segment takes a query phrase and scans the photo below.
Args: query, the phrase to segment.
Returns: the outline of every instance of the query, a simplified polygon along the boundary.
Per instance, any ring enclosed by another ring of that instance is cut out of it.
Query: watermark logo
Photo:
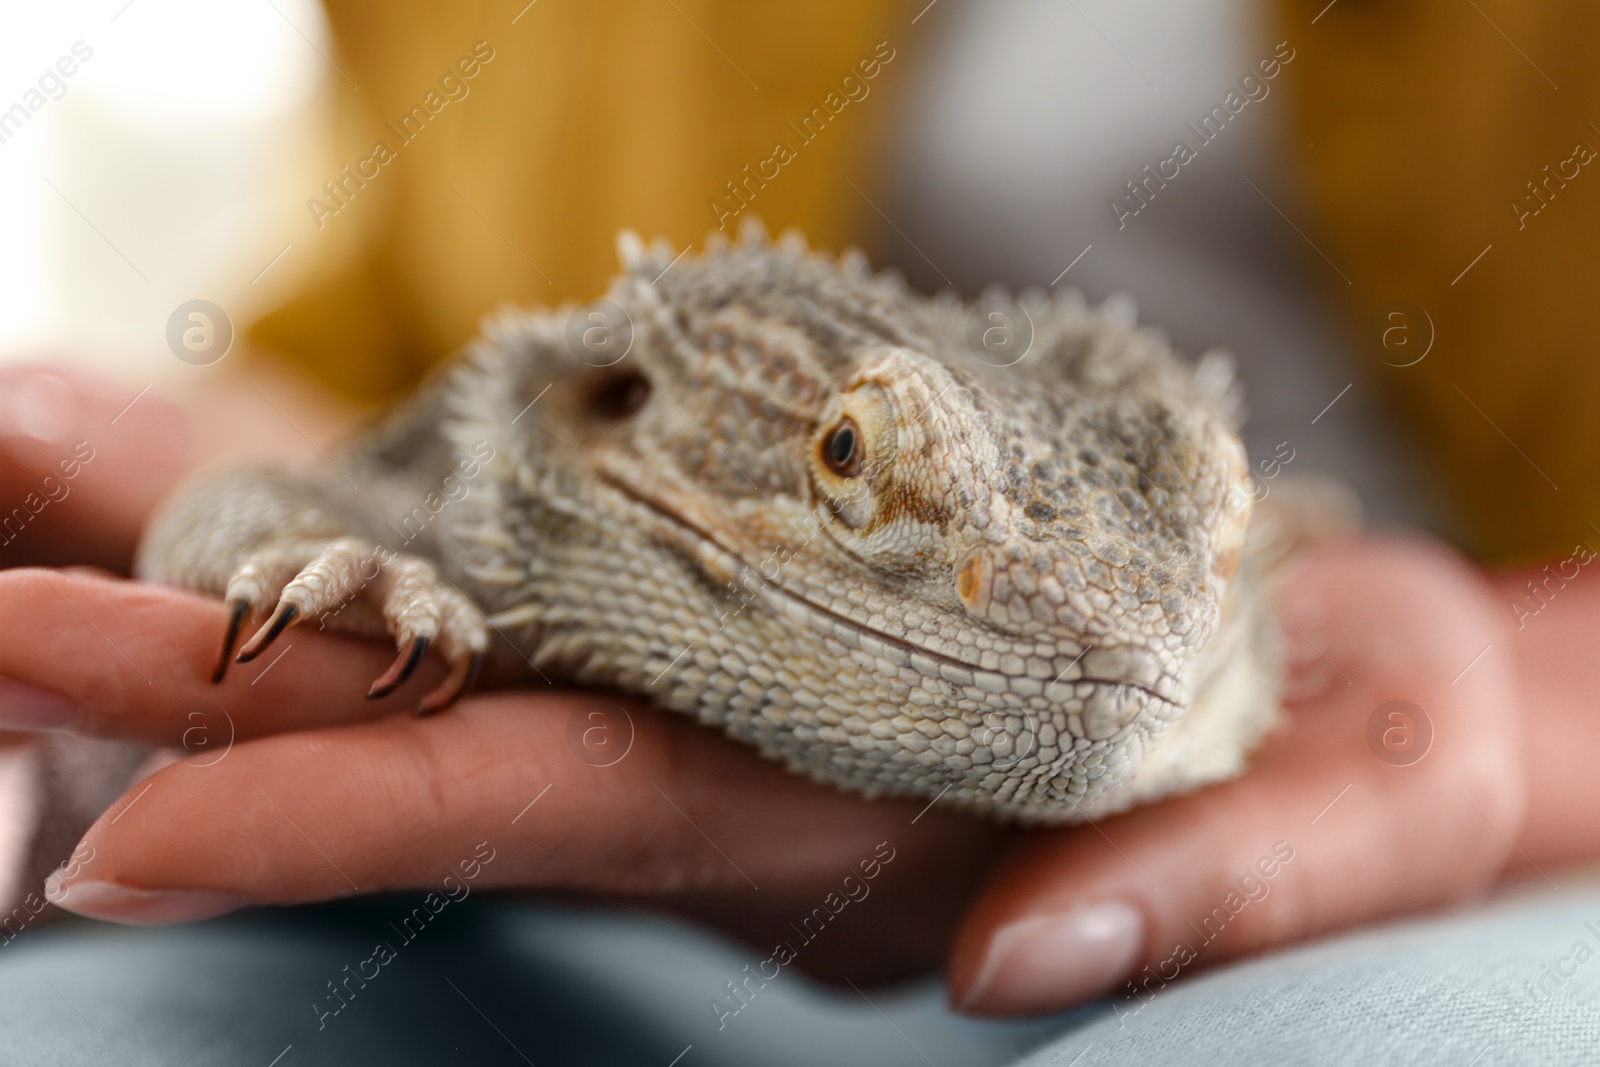
[[[594,767],[610,767],[622,761],[631,750],[635,734],[634,724],[628,712],[619,706],[614,709],[583,707],[574,710],[568,721],[567,739],[569,748],[579,760]]]
[[[1401,368],[1411,367],[1421,362],[1430,352],[1435,340],[1435,328],[1427,309],[1413,303],[1401,302],[1387,306],[1376,319],[1375,332],[1384,363],[1390,367]]]
[[[1369,718],[1367,726],[1367,740],[1369,748],[1380,760],[1392,766],[1409,766],[1422,760],[1432,746],[1433,728],[1430,718],[1420,706],[1407,700],[1391,700],[1377,707]]]
[[[229,753],[236,737],[235,725],[228,712],[219,705],[199,700],[187,702],[180,710],[184,727],[181,737],[181,746],[186,754],[180,759],[188,765],[202,768],[216,765]]]
[[[996,297],[981,300],[969,314],[966,325],[966,339],[970,350],[986,363],[996,367],[1009,367],[1019,362],[1028,354],[1034,340],[1035,332],[1033,321],[1026,310],[1011,300]]]
[[[1032,711],[1023,711],[1021,715],[990,712],[983,715],[983,724],[971,730],[971,737],[978,749],[989,751],[993,760],[985,768],[992,772],[1008,772],[1036,753],[1039,747],[1039,720]]]
[[[577,359],[593,367],[609,367],[619,362],[628,354],[634,339],[634,326],[628,313],[614,302],[602,299],[575,309],[569,317],[566,326],[566,337],[568,348]]]
[[[193,366],[209,366],[221,360],[231,348],[234,337],[233,325],[227,313],[218,305],[208,300],[194,298],[176,307],[167,321],[166,337],[169,348],[177,358]]]

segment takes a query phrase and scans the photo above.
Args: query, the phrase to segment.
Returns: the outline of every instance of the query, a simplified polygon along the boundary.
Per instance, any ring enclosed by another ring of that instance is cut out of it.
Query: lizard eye
[[[822,444],[823,459],[828,469],[838,476],[848,478],[856,476],[860,472],[862,449],[859,429],[851,418],[843,418],[825,437]]]
[[[816,493],[845,527],[857,531],[870,523],[878,508],[878,494],[891,484],[897,428],[891,399],[882,387],[869,381],[836,396],[818,416],[815,432],[807,446],[807,464]]]

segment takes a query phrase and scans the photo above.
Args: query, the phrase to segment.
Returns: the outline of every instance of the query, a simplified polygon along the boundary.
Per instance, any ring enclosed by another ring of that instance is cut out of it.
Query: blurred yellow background
[[[66,358],[138,383],[187,374],[161,343],[174,307],[200,297],[224,307],[240,332],[346,398],[367,404],[394,396],[471,335],[478,316],[500,302],[551,303],[597,294],[612,267],[611,233],[625,225],[697,246],[736,182],[868,57],[889,56],[869,91],[769,183],[754,183],[750,210],[775,227],[799,223],[819,246],[874,242],[924,289],[953,284],[971,296],[987,279],[1042,283],[1067,273],[1094,298],[1125,288],[1190,350],[1220,343],[1238,351],[1252,399],[1251,453],[1299,433],[1308,463],[1354,482],[1380,517],[1428,524],[1489,560],[1564,555],[1600,531],[1600,440],[1591,415],[1600,387],[1593,285],[1600,262],[1600,182],[1578,156],[1600,144],[1600,74],[1591,57],[1600,13],[1568,0],[1541,3],[1261,4],[1240,0],[976,4],[828,3],[765,5],[709,0],[345,4],[114,0],[17,9],[0,44],[0,204],[0,359]],[[1135,218],[1118,218],[1111,206],[1235,81],[1269,55],[1293,55],[1266,94]],[[1397,309],[1433,343],[1426,361],[1405,368],[1381,340]],[[378,161],[373,148],[408,113],[427,127]],[[1312,441],[1313,414],[1337,399],[1341,429]]]

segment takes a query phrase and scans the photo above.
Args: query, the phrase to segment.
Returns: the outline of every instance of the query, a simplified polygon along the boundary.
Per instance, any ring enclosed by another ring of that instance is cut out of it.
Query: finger
[[[1521,854],[1510,857],[1513,876],[1527,873],[1526,862],[1554,868],[1587,863],[1600,854],[1600,821],[1594,817],[1594,755],[1600,751],[1600,718],[1593,713],[1595,637],[1600,619],[1600,588],[1561,577],[1570,566],[1594,561],[1592,555],[1577,554],[1539,570],[1531,566],[1493,576],[1494,585],[1509,611],[1517,616],[1515,653],[1521,701],[1517,716],[1523,725],[1523,766],[1539,770],[1528,781],[1528,809],[1518,844]]]
[[[872,803],[801,779],[698,724],[590,695],[550,697],[504,694],[470,698],[449,712],[425,719],[395,719],[337,730],[282,735],[237,745],[226,760],[209,767],[171,765],[133,789],[95,824],[83,841],[95,858],[72,878],[58,880],[53,898],[84,914],[123,921],[191,919],[224,902],[295,903],[401,887],[439,888],[447,874],[462,880],[464,860],[481,858],[474,886],[560,887],[621,894],[712,893],[737,901],[806,901],[803,915],[849,874],[866,883],[886,864],[910,875],[935,842],[966,844],[965,861],[937,871],[947,885],[960,886],[975,849],[993,836],[989,826],[934,811],[914,823],[922,804],[902,801]],[[586,757],[582,733],[593,729],[616,730],[614,756]],[[926,864],[916,874],[924,882],[936,873]]]
[[[21,568],[0,573],[0,729],[70,729],[88,736],[122,738],[172,746],[207,746],[208,757],[219,744],[278,731],[367,720],[411,708],[416,699],[409,687],[381,700],[367,700],[368,680],[384,668],[392,652],[385,644],[355,640],[307,626],[248,669],[235,669],[220,686],[211,683],[218,636],[224,630],[227,612],[222,603],[168,588],[78,573]],[[426,684],[443,676],[442,664],[429,660],[416,670]]]
[[[1341,546],[1319,551],[1275,601],[1288,621],[1289,640],[1314,641],[1331,685],[1293,707],[1286,729],[1255,757],[1246,777],[1086,826],[1043,834],[1024,844],[993,877],[957,936],[949,967],[953,999],[968,1011],[1014,1015],[1060,1009],[1094,994],[1111,992],[1120,1012],[1133,1011],[1165,983],[1197,966],[1372,918],[1453,899],[1489,884],[1512,845],[1521,809],[1514,730],[1506,728],[1513,685],[1506,660],[1488,655],[1463,674],[1475,654],[1502,636],[1503,622],[1464,567],[1438,551],[1389,542],[1375,547]],[[1419,762],[1397,766],[1368,745],[1368,725],[1376,708],[1398,697],[1416,702],[1433,726],[1432,748]]]
[[[18,366],[0,370],[0,497],[10,509],[0,516],[0,565],[91,563],[127,572],[143,519],[179,478],[190,446],[187,425],[180,409],[151,392],[65,367]]]

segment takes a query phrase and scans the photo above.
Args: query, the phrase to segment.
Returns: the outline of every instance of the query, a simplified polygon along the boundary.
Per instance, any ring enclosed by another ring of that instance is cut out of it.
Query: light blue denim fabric
[[[1432,1064],[1471,1067],[1600,1064],[1600,889],[1589,880],[1577,888],[1530,893],[1456,914],[1398,923],[1251,960],[1168,985],[1146,999],[1121,999],[1096,1005],[1093,1015],[1027,1058],[1023,1067],[1098,1067],[1139,1064],[1342,1067],[1346,1065]]]
[[[1144,1000],[1104,1001],[1069,1015],[1020,1023],[985,1023],[951,1015],[935,982],[895,991],[827,991],[788,971],[763,986],[750,985],[737,1014],[712,1006],[759,956],[666,920],[477,898],[443,912],[423,930],[400,929],[415,900],[401,897],[239,915],[185,927],[143,930],[79,922],[26,933],[0,948],[0,1065],[299,1067],[326,1064],[751,1065],[1002,1065],[1053,1067],[1135,1064],[1325,1065],[1438,1064],[1600,1064],[1600,887],[1592,884],[1361,932],[1182,979]],[[392,946],[394,958],[380,966],[369,962],[379,941]]]

